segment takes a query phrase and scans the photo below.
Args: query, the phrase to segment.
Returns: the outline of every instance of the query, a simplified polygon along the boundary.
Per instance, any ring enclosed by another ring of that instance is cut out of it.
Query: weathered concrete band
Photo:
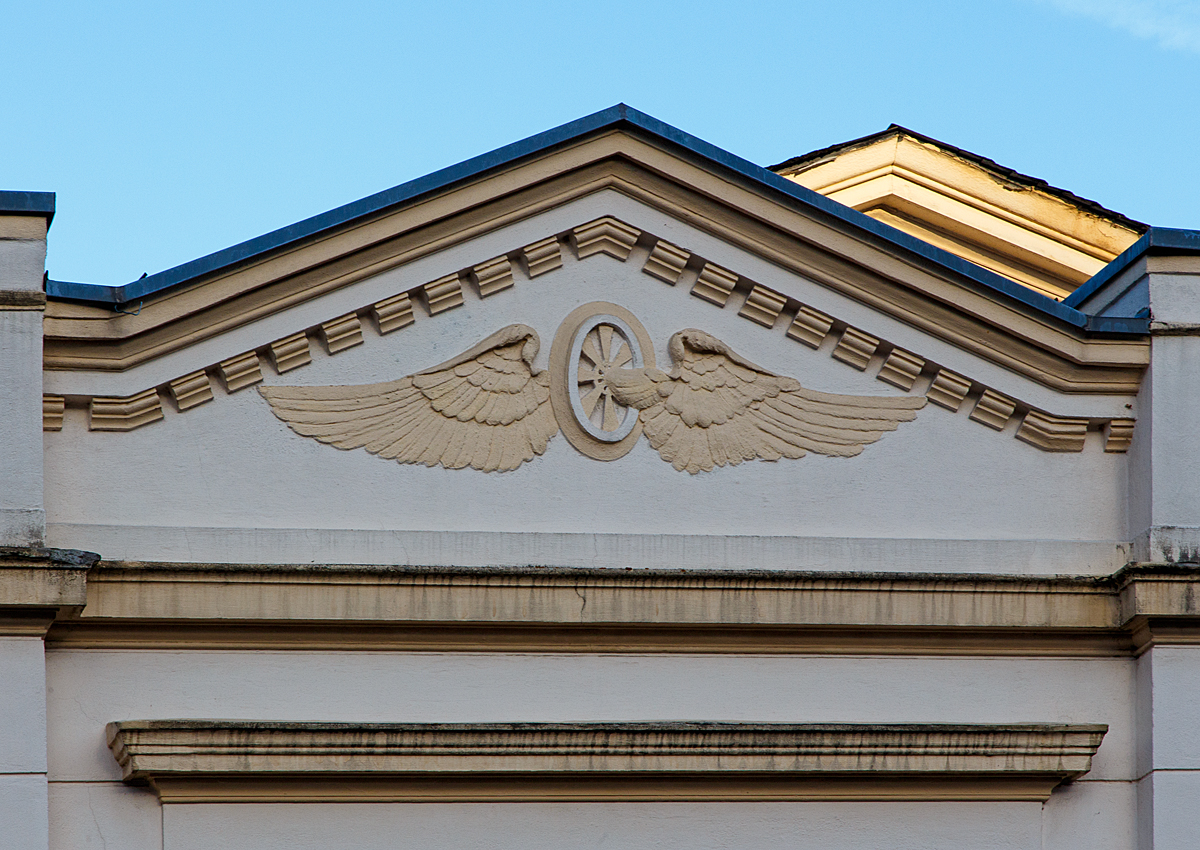
[[[1193,600],[1200,595],[1200,567],[1167,565],[1128,567],[1109,577],[1013,577],[1009,576],[524,568],[463,569],[358,566],[104,563],[88,573],[86,605],[77,615],[55,622],[47,638],[54,644],[99,647],[404,649],[408,650],[599,652],[603,651],[940,654],[1130,655],[1158,642],[1200,642],[1200,617]]]

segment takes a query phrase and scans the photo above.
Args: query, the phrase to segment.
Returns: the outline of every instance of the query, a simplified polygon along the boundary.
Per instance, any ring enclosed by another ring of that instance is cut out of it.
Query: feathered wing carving
[[[515,324],[501,329],[464,353],[440,365],[392,382],[351,386],[295,387],[260,387],[276,415],[297,433],[343,449],[363,448],[372,453],[401,462],[456,468],[472,467],[482,471],[510,471],[543,452],[558,428],[549,399],[549,373],[534,373],[531,366],[540,345],[537,333],[527,325]]]
[[[673,335],[668,347],[676,367],[668,374],[652,368],[611,370],[606,377],[616,401],[639,410],[645,435],[662,458],[679,470],[694,473],[753,459],[800,458],[808,451],[835,456],[852,457],[903,421],[911,421],[926,402],[926,398],[855,396],[823,393],[805,389],[793,378],[776,375],[740,357],[724,343],[703,331],[688,328]]]

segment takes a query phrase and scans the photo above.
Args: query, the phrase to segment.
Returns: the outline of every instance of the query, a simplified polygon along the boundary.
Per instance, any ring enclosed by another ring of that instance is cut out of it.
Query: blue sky
[[[56,191],[59,209],[50,234],[49,272],[58,279],[121,285],[622,101],[763,166],[898,123],[1044,179],[1150,224],[1200,229],[1200,0],[997,0],[831,3],[827,2],[657,3],[610,0],[595,4],[326,2],[82,3],[48,1],[7,7],[0,63],[5,133],[0,134],[0,188]]]

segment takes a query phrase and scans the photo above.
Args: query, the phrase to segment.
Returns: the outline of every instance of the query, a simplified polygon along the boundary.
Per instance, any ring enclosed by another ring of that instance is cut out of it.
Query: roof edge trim
[[[478,176],[602,131],[622,126],[634,128],[660,140],[678,146],[786,198],[940,266],[992,292],[1081,330],[1086,329],[1087,316],[1072,306],[1057,301],[883,223],[764,168],[624,104],[619,104],[294,224],[125,285],[107,286],[48,280],[47,296],[117,306],[145,297],[257,257],[333,228]]]
[[[1144,233],[1150,229],[1148,225],[1102,205],[1098,202],[1053,185],[1044,179],[1032,176],[1003,165],[996,161],[897,124],[893,123],[884,130],[797,156],[768,167],[773,172],[819,162],[834,155],[867,146],[890,136],[906,136],[920,143],[933,146],[951,155],[972,163],[992,173],[996,177],[1042,192],[1079,209],[1110,221],[1137,233]]]
[[[1193,230],[1173,228],[1152,227],[1132,245],[1061,302],[1064,305],[1076,309],[1105,285],[1144,255],[1151,252],[1200,253],[1200,230]]]
[[[29,215],[46,217],[48,228],[54,217],[56,202],[56,193],[51,192],[1,190],[0,195],[0,215]]]

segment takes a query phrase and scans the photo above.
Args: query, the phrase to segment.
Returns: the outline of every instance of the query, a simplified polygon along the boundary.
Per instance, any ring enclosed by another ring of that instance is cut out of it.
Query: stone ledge
[[[867,652],[935,654],[1127,655],[1131,650],[1129,637],[1119,630],[1117,599],[1109,583],[1095,579],[740,571],[630,570],[539,568],[447,568],[105,563],[89,575],[88,604],[78,619],[57,623],[49,639],[60,645],[100,647],[241,648],[377,648],[438,651]]]
[[[128,783],[148,783],[164,802],[403,800],[824,800],[1046,800],[1055,786],[1086,773],[1108,727],[1101,725],[810,724],[673,722],[635,723],[365,724],[204,720],[158,720],[109,723],[108,743]]]
[[[43,610],[58,618],[45,638],[57,646],[105,648],[233,649],[367,649],[409,651],[657,652],[1088,656],[1130,656],[1156,644],[1200,644],[1200,566],[1135,564],[1106,577],[959,574],[509,567],[422,567],[319,564],[204,564],[107,562],[88,568],[86,555],[79,563],[62,576],[24,561],[0,562],[0,589],[15,606]]]

